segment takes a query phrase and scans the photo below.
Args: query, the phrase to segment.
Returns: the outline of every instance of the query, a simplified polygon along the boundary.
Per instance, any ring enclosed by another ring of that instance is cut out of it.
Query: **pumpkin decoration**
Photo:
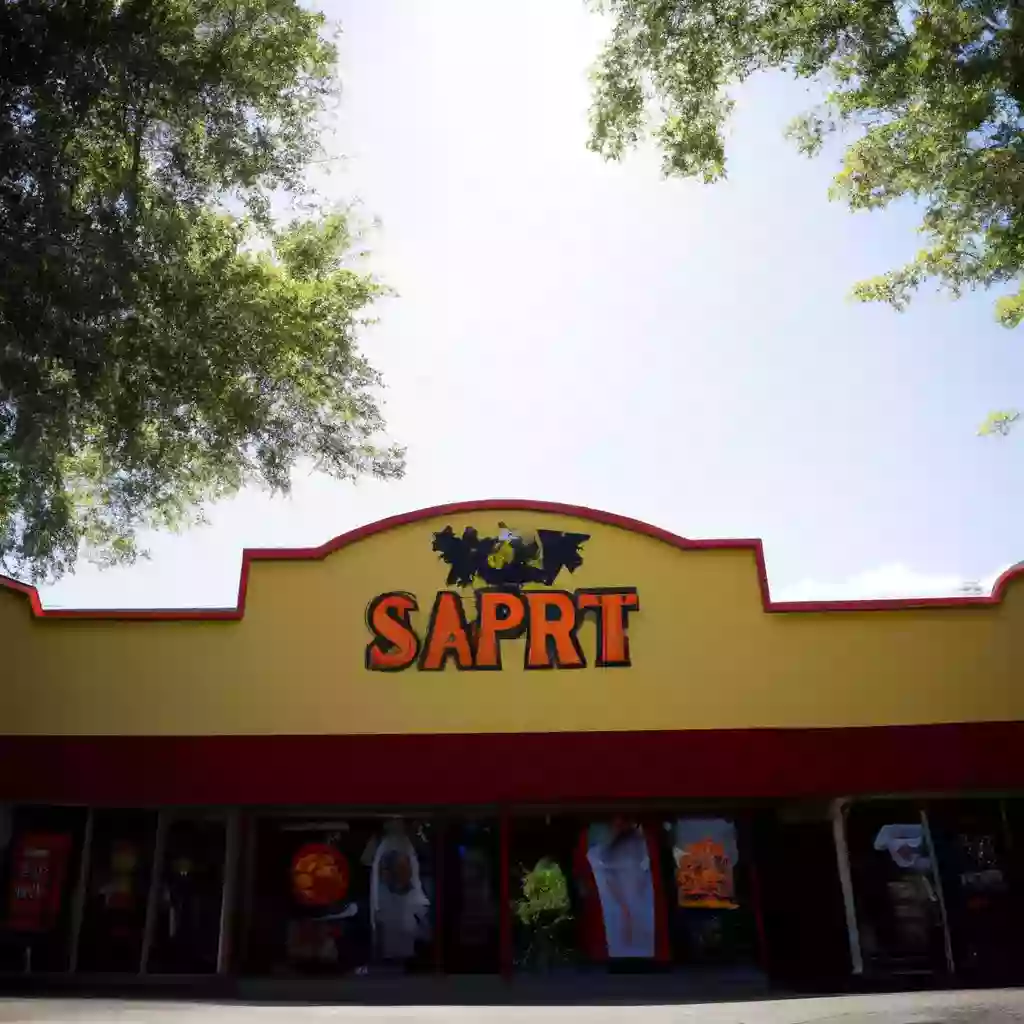
[[[327,844],[313,843],[305,845],[299,849],[292,860],[291,873],[293,892],[298,902],[307,906],[328,906],[341,902],[348,893],[350,878],[350,872],[347,860],[336,848]]]

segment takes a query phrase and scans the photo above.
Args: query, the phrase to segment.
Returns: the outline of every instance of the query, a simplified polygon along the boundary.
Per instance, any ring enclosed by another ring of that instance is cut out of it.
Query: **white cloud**
[[[840,582],[825,582],[808,579],[772,591],[772,599],[777,602],[806,601],[837,601],[871,599],[961,596],[968,580],[961,575],[919,572],[899,562],[865,571]],[[970,581],[979,585],[983,594],[989,594],[1002,569],[983,578]]]

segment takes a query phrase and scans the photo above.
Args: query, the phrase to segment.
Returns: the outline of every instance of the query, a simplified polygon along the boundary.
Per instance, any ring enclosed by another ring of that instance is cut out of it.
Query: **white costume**
[[[419,861],[414,847],[399,821],[386,825],[384,836],[374,850],[371,871],[370,906],[374,947],[383,960],[406,960],[414,954],[417,939],[426,937],[429,931],[428,913],[430,904],[421,883]],[[388,869],[388,858],[405,860],[409,869],[408,884],[397,889]]]
[[[598,892],[604,924],[609,958],[652,958],[655,954],[655,900],[652,867],[645,837],[641,829],[635,828],[616,839],[606,832],[589,846],[587,856]]]

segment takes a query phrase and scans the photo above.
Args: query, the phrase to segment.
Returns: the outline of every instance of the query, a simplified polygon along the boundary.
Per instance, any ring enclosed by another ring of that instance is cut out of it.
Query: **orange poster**
[[[686,908],[719,909],[738,909],[738,904],[735,899],[734,870],[737,859],[735,829],[731,822],[720,819],[682,819],[676,823],[674,853],[676,864],[676,882],[679,906]]]

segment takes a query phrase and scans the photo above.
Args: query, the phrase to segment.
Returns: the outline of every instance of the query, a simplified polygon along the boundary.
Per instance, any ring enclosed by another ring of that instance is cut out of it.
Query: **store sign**
[[[471,526],[458,535],[450,526],[434,534],[432,549],[448,568],[446,586],[462,588],[441,590],[431,599],[427,628],[420,633],[412,626],[412,615],[422,607],[417,595],[396,591],[380,594],[370,603],[365,617],[372,638],[365,651],[365,665],[371,671],[401,671],[415,666],[422,671],[441,671],[449,661],[462,670],[501,670],[503,641],[525,637],[525,668],[534,669],[601,667],[627,667],[631,664],[628,633],[629,614],[639,609],[639,596],[635,587],[593,588],[570,591],[551,588],[564,573],[571,574],[583,564],[582,547],[590,535],[548,530],[520,531],[499,523],[496,535],[482,535]],[[585,652],[579,638],[580,627],[589,616],[597,624],[594,650]]]
[[[574,593],[554,590],[515,592],[493,589],[476,591],[476,622],[467,621],[462,598],[457,592],[441,591],[435,595],[427,628],[421,637],[412,626],[411,615],[421,607],[415,595],[400,592],[384,593],[372,601],[367,612],[367,622],[373,637],[366,649],[366,668],[376,671],[400,671],[416,665],[423,671],[441,671],[450,659],[461,670],[501,670],[501,641],[526,636],[525,667],[529,669],[586,668],[589,654],[597,667],[629,667],[628,614],[640,608],[636,588],[578,590]],[[592,613],[596,621],[597,641],[593,652],[584,652],[577,633],[586,616]]]

